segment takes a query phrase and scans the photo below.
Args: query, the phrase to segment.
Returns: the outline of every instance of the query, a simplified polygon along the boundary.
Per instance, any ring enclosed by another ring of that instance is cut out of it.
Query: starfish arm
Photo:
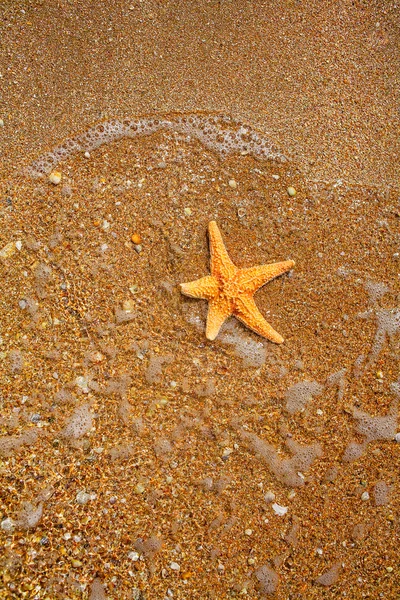
[[[231,305],[226,299],[225,301],[220,298],[218,300],[210,301],[209,303],[207,319],[206,330],[206,338],[212,341],[216,338],[224,321],[232,314]]]
[[[295,263],[293,260],[289,260],[280,262],[256,266],[245,269],[240,269],[237,274],[239,289],[248,293],[252,294],[265,284],[280,275],[292,269]]]
[[[275,343],[280,344],[284,341],[282,336],[273,329],[265,319],[258,309],[252,297],[247,295],[242,295],[236,299],[235,308],[233,314],[248,327],[260,335]]]
[[[224,279],[229,279],[234,275],[237,269],[231,260],[226,249],[219,229],[215,221],[211,221],[209,224],[209,238],[211,262],[211,271],[212,275],[220,276]]]
[[[216,279],[212,276],[207,276],[191,282],[185,283],[180,284],[181,292],[185,295],[190,297],[210,300],[216,297],[218,293],[218,283]]]

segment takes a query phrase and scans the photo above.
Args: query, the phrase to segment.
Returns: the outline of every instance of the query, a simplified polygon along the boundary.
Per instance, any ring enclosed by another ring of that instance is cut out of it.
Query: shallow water
[[[344,182],[307,181],[293,161],[281,159],[286,154],[265,141],[258,147],[272,149],[268,159],[233,136],[240,126],[224,117],[222,136],[238,142],[227,154],[200,133],[172,124],[141,137],[115,135],[100,147],[83,133],[34,164],[30,172],[42,178],[17,177],[10,185],[1,211],[0,260],[2,320],[0,334],[2,406],[1,468],[4,598],[103,598],[261,598],[275,592],[275,598],[371,597],[395,597],[399,524],[399,444],[394,440],[398,430],[399,290],[397,190],[353,186]],[[241,267],[289,259],[297,261],[294,270],[263,287],[254,297],[260,310],[286,341],[274,346],[231,318],[213,343],[205,339],[206,302],[181,296],[178,284],[210,273],[206,228],[210,219],[218,222],[232,260]],[[52,184],[47,172],[61,172],[60,184]]]

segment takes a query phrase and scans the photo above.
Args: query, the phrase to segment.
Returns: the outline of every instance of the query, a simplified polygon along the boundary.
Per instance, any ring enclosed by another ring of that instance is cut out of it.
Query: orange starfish
[[[207,339],[212,340],[216,338],[223,323],[229,316],[234,315],[248,327],[257,333],[273,342],[280,344],[284,341],[281,335],[274,330],[264,318],[258,309],[253,298],[254,293],[265,284],[276,277],[290,270],[296,264],[292,260],[240,269],[235,266],[229,257],[216,222],[212,220],[209,224],[209,233],[211,264],[211,275],[202,278],[188,283],[181,284],[181,292],[188,296],[208,300],[209,308],[207,317],[206,334]]]

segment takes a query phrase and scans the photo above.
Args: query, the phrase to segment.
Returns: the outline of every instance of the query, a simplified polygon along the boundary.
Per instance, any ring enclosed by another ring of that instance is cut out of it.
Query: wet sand
[[[255,6],[220,1],[202,6],[140,2],[106,8],[96,5],[21,3],[6,7],[3,23],[9,61],[2,69],[6,106],[2,135],[0,263],[1,288],[0,373],[2,403],[0,445],[2,568],[1,598],[179,599],[268,598],[396,598],[399,593],[399,371],[399,191],[396,185],[395,95],[396,71],[394,4],[378,8],[341,3],[330,9],[284,5],[278,11],[260,2]],[[259,128],[290,160],[255,158],[248,149],[226,156],[177,128],[78,151],[48,170],[62,174],[59,183],[20,174],[33,160],[102,119],[172,111],[187,113],[204,110],[234,115]],[[288,259],[297,261],[294,270],[263,287],[254,297],[261,312],[286,341],[282,345],[271,344],[231,318],[213,343],[205,339],[206,302],[181,296],[178,284],[209,274],[207,223],[217,220],[233,262],[241,267]]]

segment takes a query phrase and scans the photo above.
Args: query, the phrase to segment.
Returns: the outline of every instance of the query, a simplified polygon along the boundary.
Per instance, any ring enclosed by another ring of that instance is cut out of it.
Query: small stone
[[[400,432],[398,433],[396,433],[394,437],[394,440],[398,443],[400,443]]]
[[[85,151],[84,156],[85,158],[89,159],[90,157],[90,153],[87,151]]]
[[[84,491],[81,491],[77,493],[76,498],[76,502],[80,504],[81,505],[85,505],[91,499],[91,495]]]
[[[272,177],[274,180],[279,180],[280,178],[281,177],[277,174],[273,174]]]
[[[255,560],[254,558],[249,558],[247,562],[248,562],[249,565],[254,565],[256,561]]]
[[[145,486],[143,484],[139,483],[135,486],[134,490],[136,494],[143,494],[145,490]]]
[[[230,188],[235,189],[237,189],[237,183],[234,179],[230,179],[228,183]]]
[[[142,245],[140,244],[135,244],[134,247],[135,250],[139,255],[142,251]]]
[[[1,529],[6,532],[11,532],[14,530],[15,526],[15,522],[11,518],[7,518],[3,520],[0,525]]]
[[[389,566],[387,568],[386,566],[386,571],[389,573],[393,572],[393,567]]]
[[[264,500],[269,503],[273,502],[275,499],[275,494],[271,491],[267,491],[265,495],[264,496]]]
[[[192,213],[191,209],[190,207],[186,207],[185,209],[184,207],[184,213],[186,216],[190,216]]]
[[[27,304],[27,302],[23,299],[18,302],[20,308],[23,310],[26,308]]]
[[[22,242],[21,240],[17,240],[15,243],[15,245],[18,251],[21,251],[22,247]]]
[[[142,239],[140,235],[141,234],[135,233],[131,236],[131,240],[134,245],[137,245],[141,244]]]
[[[245,530],[245,534],[248,536],[251,536],[253,532],[253,530],[249,528]]]
[[[0,251],[0,258],[8,258],[12,256],[15,253],[16,247],[14,242],[10,242],[4,246]]]
[[[134,551],[132,551],[128,553],[128,558],[133,561],[135,562],[139,560],[139,554],[136,552]]]
[[[57,171],[53,171],[49,176],[49,181],[55,185],[57,185],[61,182],[62,176],[61,172]]]
[[[180,566],[179,564],[175,562],[171,562],[170,567],[171,569],[175,571],[179,571],[180,570]]]
[[[290,197],[292,197],[296,196],[296,192],[297,193],[295,188],[291,186],[290,185],[287,189],[287,192]]]
[[[231,453],[232,455],[233,449],[229,447],[228,447],[226,448],[225,448],[222,455],[223,457],[227,457],[230,456]]]
[[[0,118],[0,127],[3,127],[4,125],[4,120]]]
[[[361,496],[361,500],[366,501],[368,501],[370,497],[368,492],[366,490]]]
[[[71,562],[72,566],[75,568],[82,566],[83,563],[80,561],[76,559],[73,559]]]
[[[286,514],[288,510],[288,508],[280,505],[276,503],[274,503],[273,505],[272,503],[272,508],[277,515],[282,516]]]
[[[100,248],[101,248],[101,251],[104,252],[108,249],[108,245],[105,243],[103,243]]]

